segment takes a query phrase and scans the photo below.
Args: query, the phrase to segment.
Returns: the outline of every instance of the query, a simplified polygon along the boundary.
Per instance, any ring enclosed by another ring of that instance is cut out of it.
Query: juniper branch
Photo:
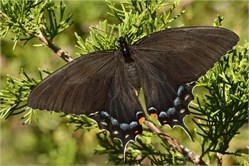
[[[191,162],[196,165],[208,165],[208,164],[204,162],[201,157],[194,152],[180,144],[177,140],[173,138],[166,134],[165,133],[163,130],[158,127],[153,123],[149,121],[145,120],[144,122],[150,129],[152,131],[158,135],[163,140],[168,142],[173,148],[179,152],[184,156],[186,156],[187,160]]]
[[[38,33],[31,33],[31,35],[37,38],[44,44],[48,47],[53,50],[54,53],[67,62],[69,62],[73,60],[73,59],[68,52],[62,49],[56,45],[51,41],[46,38],[42,33],[42,32]]]

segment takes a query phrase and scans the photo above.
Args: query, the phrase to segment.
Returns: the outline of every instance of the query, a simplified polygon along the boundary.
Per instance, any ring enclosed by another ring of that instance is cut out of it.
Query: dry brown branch
[[[158,127],[153,123],[149,121],[145,120],[145,122],[144,122],[150,129],[152,131],[159,135],[162,140],[166,141],[176,150],[185,156],[187,160],[198,166],[203,165],[209,165],[203,161],[200,157],[200,156],[195,153],[189,149],[178,143],[176,139],[172,138],[166,134],[165,133],[163,130]]]
[[[41,32],[39,33],[34,33],[31,35],[37,38],[44,44],[51,49],[52,49],[54,53],[67,62],[69,62],[73,60],[69,54],[69,53],[55,45],[52,41],[48,40]]]

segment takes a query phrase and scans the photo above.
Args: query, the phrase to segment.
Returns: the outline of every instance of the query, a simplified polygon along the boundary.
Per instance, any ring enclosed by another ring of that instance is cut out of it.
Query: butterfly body
[[[140,78],[139,76],[137,67],[135,63],[133,62],[129,63],[127,63],[125,64],[125,68],[127,73],[127,77],[130,83],[136,90],[139,90],[141,87]]]
[[[193,98],[192,92],[193,82],[208,71],[219,59],[237,43],[239,39],[237,35],[231,31],[223,28],[205,27],[188,27],[169,29],[153,33],[141,39],[129,46],[123,37],[119,37],[119,50],[110,50],[94,52],[74,60],[52,74],[44,80],[33,90],[28,99],[28,104],[31,108],[48,110],[53,111],[61,111],[68,114],[84,114],[89,116],[96,120],[100,128],[108,130],[113,138],[118,138],[122,141],[124,149],[129,141],[134,140],[138,134],[142,133],[142,123],[145,117],[143,110],[138,100],[136,91],[142,88],[144,93],[147,112],[152,116],[158,119],[162,125],[166,124],[172,127],[177,125],[181,127],[190,135],[183,121],[184,117],[189,114],[188,105]]]

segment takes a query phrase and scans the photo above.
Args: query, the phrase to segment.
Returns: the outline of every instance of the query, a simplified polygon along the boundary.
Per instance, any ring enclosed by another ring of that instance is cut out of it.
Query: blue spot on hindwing
[[[122,123],[121,122],[120,127],[123,131],[125,131],[129,130],[130,126],[130,125],[126,123]]]
[[[111,121],[112,125],[117,126],[119,126],[119,122],[114,118],[111,117]]]
[[[132,129],[136,127],[137,125],[138,127],[138,123],[136,121],[132,121],[129,126],[130,129]]]
[[[150,107],[149,109],[148,107],[148,112],[151,113],[156,113],[157,112],[156,108],[152,107]]]
[[[107,112],[103,110],[99,112],[100,117],[100,121],[98,121],[98,122],[102,128],[106,129],[113,134],[113,136],[118,138],[122,140],[122,139],[126,139],[128,140],[132,138],[133,139],[135,139],[131,137],[135,137],[137,134],[141,134],[142,133],[142,129],[140,123],[139,125],[139,121],[144,115],[142,111],[140,111],[136,112],[136,118],[139,118],[137,119],[133,119],[129,121],[125,122],[122,123],[122,121],[120,122],[118,118],[117,119],[113,117]]]
[[[109,114],[105,111],[101,111],[101,116],[105,118],[109,118],[108,119],[110,118]]]
[[[175,114],[176,110],[173,106],[172,108],[169,108],[167,112],[168,115],[172,115]]]
[[[161,111],[163,112],[160,112],[159,117],[162,118],[167,118],[168,116],[168,115],[165,111]]]
[[[185,86],[179,86],[177,93],[177,96],[181,96],[185,88],[183,87]]]
[[[181,101],[179,97],[177,97],[174,101],[174,106],[176,107],[180,105],[181,103]]]
[[[142,117],[143,117],[143,112],[142,111],[138,111],[136,114],[136,119],[138,119]]]

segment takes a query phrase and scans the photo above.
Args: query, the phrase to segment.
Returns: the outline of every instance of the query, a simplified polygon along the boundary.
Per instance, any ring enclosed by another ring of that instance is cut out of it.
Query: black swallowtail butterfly
[[[189,113],[188,106],[189,102],[193,99],[191,82],[195,81],[204,74],[225,54],[238,42],[239,38],[234,32],[223,28],[201,26],[199,27],[188,27],[168,29],[153,33],[137,41],[129,47],[124,37],[119,37],[119,50],[107,50],[94,52],[79,58],[67,64],[49,76],[44,80],[33,90],[28,99],[28,106],[35,109],[57,111],[61,111],[68,114],[84,114],[89,116],[96,120],[101,129],[107,129],[113,138],[118,138],[122,141],[124,149],[130,140],[135,140],[136,136],[142,133],[142,128],[141,124],[145,117],[140,104],[137,98],[137,92],[142,88],[144,93],[147,111],[152,116],[158,118],[161,124],[167,124],[172,127],[179,124],[189,135],[189,133],[182,119]]]

